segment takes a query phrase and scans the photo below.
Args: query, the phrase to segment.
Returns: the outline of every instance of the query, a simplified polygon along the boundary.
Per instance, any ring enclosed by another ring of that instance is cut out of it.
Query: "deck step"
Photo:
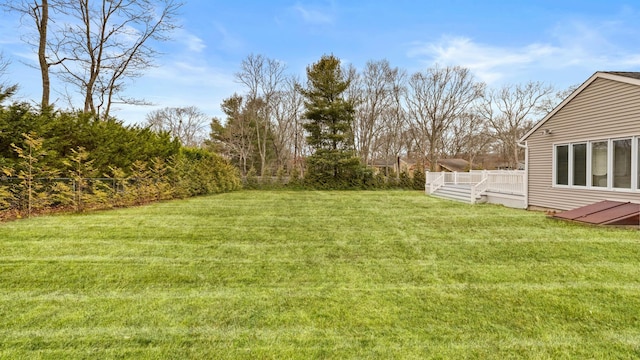
[[[458,185],[443,185],[435,191],[432,195],[442,198],[470,203],[471,203],[471,190],[470,186]]]
[[[464,202],[467,203],[471,203],[471,186],[467,185],[460,185],[446,184],[437,189],[432,195],[441,198]],[[485,202],[482,200],[487,200],[482,196],[476,196],[476,202]]]

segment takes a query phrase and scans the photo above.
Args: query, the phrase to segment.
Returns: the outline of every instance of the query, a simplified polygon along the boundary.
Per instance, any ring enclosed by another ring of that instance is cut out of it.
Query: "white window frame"
[[[627,192],[640,193],[640,135],[626,136],[605,138],[557,143],[553,144],[552,158],[552,188],[562,188],[583,189],[599,191]],[[631,140],[631,188],[613,188],[614,179],[614,141],[625,140]],[[593,170],[592,166],[593,152],[593,143],[607,142],[607,186],[603,187],[593,186]],[[574,145],[585,144],[587,153],[586,160],[586,165],[587,177],[586,186],[580,185],[573,185],[574,167]],[[557,158],[558,154],[557,151],[559,146],[568,146],[568,184],[566,185],[557,183],[557,175],[558,167]]]
[[[553,169],[552,173],[553,179],[553,185],[556,187],[569,187],[571,183],[571,166],[570,168],[571,162],[571,143],[561,143],[559,144],[554,144],[553,155]],[[568,177],[568,181],[566,185],[557,183],[558,167],[557,158],[558,160],[558,148],[563,146],[567,146],[568,148],[567,152],[568,160],[568,164],[567,171],[569,172]]]
[[[638,136],[633,138],[632,147],[632,189],[636,191],[640,191],[640,136]],[[633,162],[633,154],[635,154],[636,158]]]

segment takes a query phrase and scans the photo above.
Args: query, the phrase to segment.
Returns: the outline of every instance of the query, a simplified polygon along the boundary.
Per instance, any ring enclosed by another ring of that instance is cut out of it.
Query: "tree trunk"
[[[49,67],[46,56],[47,35],[48,19],[48,0],[42,0],[41,7],[41,17],[39,21],[36,19],[39,35],[38,56],[42,82],[42,92],[41,107],[43,110],[49,107],[50,101],[50,90]]]

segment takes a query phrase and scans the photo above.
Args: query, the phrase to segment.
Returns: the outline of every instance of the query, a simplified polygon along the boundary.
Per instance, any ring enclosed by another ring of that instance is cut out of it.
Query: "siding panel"
[[[529,206],[567,210],[604,200],[612,200],[640,202],[640,191],[620,191],[566,188],[553,188],[553,144],[632,136],[640,136],[640,86],[628,84],[602,78],[598,78],[562,108],[539,129],[530,135],[527,141],[529,148]],[[552,130],[550,135],[542,134],[544,129]]]

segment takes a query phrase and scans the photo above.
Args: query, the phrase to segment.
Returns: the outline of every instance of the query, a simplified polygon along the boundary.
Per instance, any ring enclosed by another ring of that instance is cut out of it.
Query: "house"
[[[398,174],[402,172],[405,172],[409,174],[413,174],[414,169],[415,171],[416,162],[412,160],[399,157],[383,159],[374,159],[371,166],[373,167],[376,174],[380,173],[388,177],[391,174]]]
[[[520,139],[520,145],[526,148],[527,199],[529,208],[539,208],[569,210],[606,200],[636,203],[640,203],[640,72],[596,72]]]
[[[452,159],[441,159],[437,161],[437,165],[436,167],[437,171],[460,172],[470,171],[470,164],[467,160],[454,158]]]

